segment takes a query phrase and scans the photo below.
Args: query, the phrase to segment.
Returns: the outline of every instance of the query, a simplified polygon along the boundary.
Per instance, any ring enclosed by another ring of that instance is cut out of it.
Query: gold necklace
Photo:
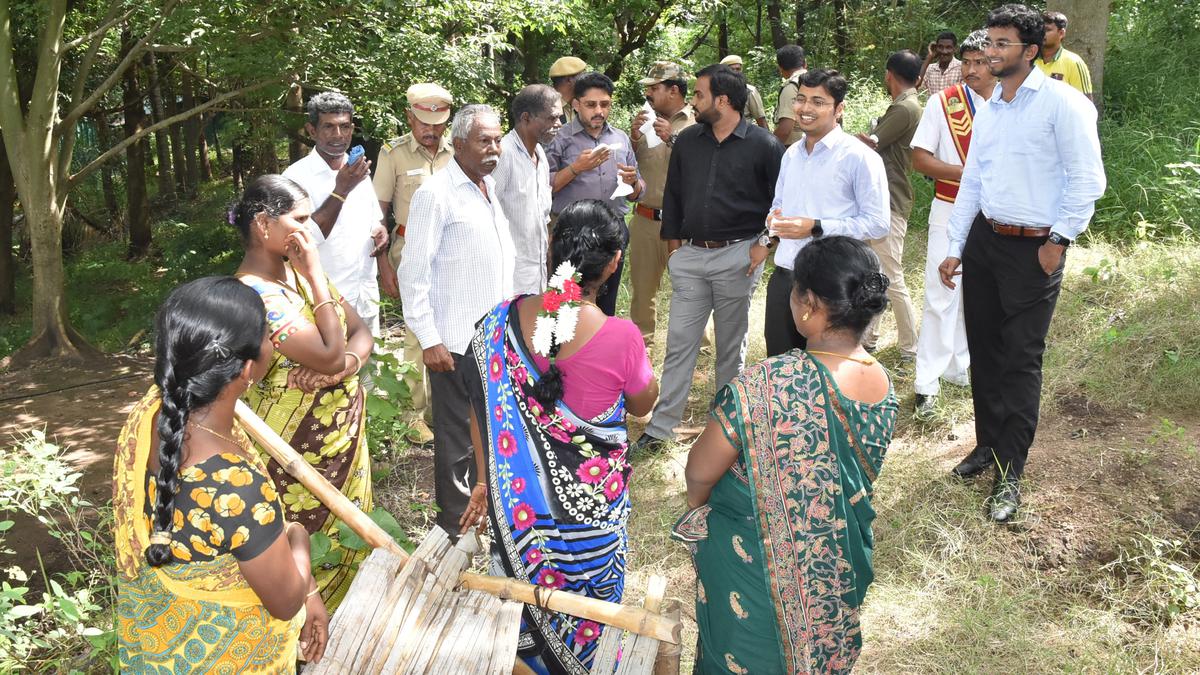
[[[239,449],[242,448],[242,443],[232,438],[214,430],[198,422],[190,421],[189,424],[206,431],[238,447]]]
[[[807,352],[811,354],[819,355],[823,355],[841,358],[856,362],[866,366],[870,366],[876,364],[876,359],[870,356],[863,358],[845,354],[841,354],[825,351],[808,349]]]

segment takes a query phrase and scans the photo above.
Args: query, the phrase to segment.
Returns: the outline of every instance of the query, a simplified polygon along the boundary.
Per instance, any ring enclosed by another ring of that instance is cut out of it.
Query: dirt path
[[[102,360],[82,366],[35,367],[0,374],[0,447],[9,447],[16,435],[36,429],[44,429],[47,438],[66,450],[68,461],[83,473],[78,485],[82,497],[99,505],[111,500],[112,454],[120,430],[129,411],[150,385],[152,361],[126,355],[111,355]],[[6,543],[16,551],[15,563],[27,569],[37,566],[36,552],[40,551],[48,571],[65,569],[67,562],[55,539],[51,538],[40,524],[27,518],[14,518],[16,523]]]

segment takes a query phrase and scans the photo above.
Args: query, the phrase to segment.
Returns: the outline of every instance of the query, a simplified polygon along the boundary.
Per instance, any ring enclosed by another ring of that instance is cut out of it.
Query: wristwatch
[[[1065,248],[1069,247],[1073,242],[1069,239],[1056,232],[1052,232],[1048,237],[1048,242],[1054,244],[1062,246]]]
[[[769,231],[763,231],[759,236],[757,240],[757,245],[764,247],[769,249],[772,245],[772,240]]]
[[[824,234],[822,225],[820,219],[813,219],[813,224],[810,235],[815,238],[820,237]]]

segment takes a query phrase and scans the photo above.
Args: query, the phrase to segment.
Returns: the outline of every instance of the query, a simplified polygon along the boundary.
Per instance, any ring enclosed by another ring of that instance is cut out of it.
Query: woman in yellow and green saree
[[[265,371],[270,352],[263,305],[256,294],[232,277],[209,277],[185,284],[168,296],[157,317],[155,385],[135,407],[119,437],[114,464],[114,537],[118,572],[117,627],[121,672],[186,674],[294,672],[298,656],[311,661],[321,658],[327,637],[328,616],[311,575],[307,532],[284,521],[277,492],[245,433],[233,420],[234,405],[244,390]]]
[[[844,236],[814,239],[796,257],[791,309],[798,330],[808,338],[808,351],[793,350],[750,367],[717,394],[709,424],[690,452],[686,471],[689,510],[674,527],[673,536],[689,544],[697,571],[698,673],[817,673],[851,671],[862,646],[858,611],[872,577],[871,491],[895,426],[897,404],[887,372],[861,347],[860,338],[870,321],[885,308],[887,281],[874,254],[864,243]]]
[[[373,338],[369,328],[326,278],[313,236],[307,228],[313,209],[303,188],[281,175],[264,175],[251,182],[229,217],[242,235],[246,251],[236,276],[259,295],[266,308],[269,333],[274,348],[267,374],[243,396],[249,406],[331,483],[364,511],[372,510],[372,487],[365,429],[365,397],[357,374],[373,350]],[[323,599],[332,613],[341,602],[366,551],[340,547],[336,519],[322,503],[264,452],[263,457],[281,496],[286,520],[302,524],[309,533],[325,532],[341,555],[335,562],[323,563],[315,573]]]

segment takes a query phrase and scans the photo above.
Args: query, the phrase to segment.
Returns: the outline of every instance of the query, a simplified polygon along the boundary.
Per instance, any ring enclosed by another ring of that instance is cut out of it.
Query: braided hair
[[[829,329],[848,329],[859,340],[874,317],[883,312],[887,305],[886,293],[890,280],[880,272],[879,259],[865,242],[845,236],[829,236],[815,239],[801,250],[796,257],[793,270],[793,290],[798,296],[810,291],[826,306]]]
[[[230,206],[228,213],[228,222],[237,228],[243,239],[247,244],[251,239],[251,226],[259,213],[266,213],[269,217],[276,218],[292,210],[298,202],[309,197],[306,191],[294,181],[279,174],[264,174],[249,183],[241,197]]]
[[[554,228],[550,248],[550,270],[556,269],[561,263],[570,261],[580,276],[580,284],[585,295],[594,291],[598,293],[605,281],[602,277],[606,268],[616,255],[626,247],[628,232],[622,220],[602,201],[591,199],[575,201],[561,212]],[[550,366],[533,387],[533,396],[547,409],[553,409],[563,395],[562,373],[554,362],[561,346],[555,341],[549,353]]]
[[[180,487],[179,469],[182,462],[187,421],[191,413],[212,403],[241,372],[246,362],[259,359],[266,327],[264,305],[256,292],[233,277],[206,277],[189,282],[175,289],[161,306],[156,318],[156,353],[155,380],[161,396],[161,407],[157,419],[159,469],[156,478],[156,497],[153,505],[152,530],[155,534],[171,533],[175,499]],[[173,560],[169,544],[158,541],[150,544],[145,553],[148,564],[157,567]]]

